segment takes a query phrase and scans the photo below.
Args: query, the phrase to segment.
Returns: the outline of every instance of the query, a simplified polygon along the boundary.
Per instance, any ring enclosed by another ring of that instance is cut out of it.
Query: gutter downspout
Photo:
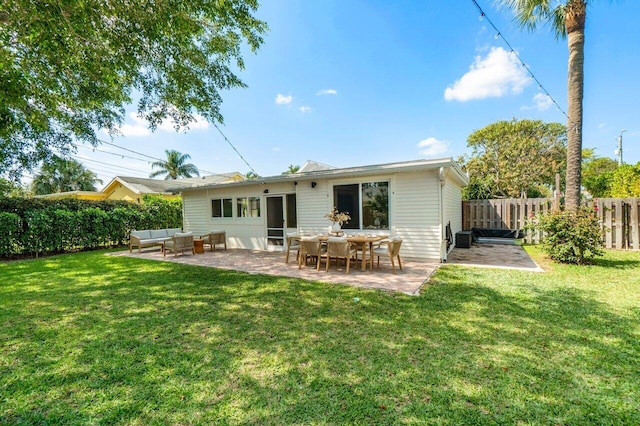
[[[441,262],[446,262],[447,257],[444,234],[444,197],[443,193],[445,182],[445,174],[444,167],[440,167],[438,174],[440,186],[438,193],[439,197],[439,229],[440,251]]]

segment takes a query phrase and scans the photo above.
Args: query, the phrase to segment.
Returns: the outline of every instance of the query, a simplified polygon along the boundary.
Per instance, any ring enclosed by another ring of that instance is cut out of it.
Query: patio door
[[[285,211],[284,204],[285,198],[281,195],[276,196],[266,196],[267,206],[267,245],[271,247],[283,247],[285,243]]]

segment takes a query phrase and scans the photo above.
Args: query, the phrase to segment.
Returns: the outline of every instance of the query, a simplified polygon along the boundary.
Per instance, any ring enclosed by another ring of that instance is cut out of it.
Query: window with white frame
[[[237,217],[260,217],[260,197],[240,197],[236,199],[236,213]]]
[[[334,204],[340,212],[348,212],[352,220],[342,225],[342,229],[389,229],[389,182],[369,182],[365,183],[338,185],[333,186]]]
[[[233,215],[233,203],[231,198],[226,198],[222,199],[213,199],[211,203],[212,203],[212,218],[231,218]]]

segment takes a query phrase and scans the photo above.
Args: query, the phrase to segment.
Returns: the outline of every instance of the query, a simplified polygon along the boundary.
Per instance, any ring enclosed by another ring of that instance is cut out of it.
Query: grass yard
[[[463,268],[449,265],[440,269],[419,298],[341,286],[105,255],[103,251],[0,264],[0,424],[241,424],[272,425],[293,424],[525,424],[640,424],[640,253],[610,252],[594,266],[576,267],[546,264],[537,248],[526,249],[550,271],[544,274],[512,271]]]

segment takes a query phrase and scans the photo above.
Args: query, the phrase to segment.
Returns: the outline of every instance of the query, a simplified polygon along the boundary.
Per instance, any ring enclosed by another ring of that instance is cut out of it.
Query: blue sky
[[[496,121],[527,118],[565,123],[565,116],[554,106],[516,60],[470,0],[450,1],[277,0],[264,1],[257,14],[271,27],[258,54],[245,53],[246,69],[238,73],[249,88],[224,92],[222,110],[226,123],[219,127],[260,176],[278,175],[291,164],[300,165],[309,159],[340,167],[430,158],[455,157],[469,152],[466,141],[470,133]],[[594,147],[598,155],[615,158],[616,140],[623,128],[624,161],[635,164],[640,160],[640,82],[640,43],[636,21],[640,13],[640,2],[629,0],[617,2],[595,1],[588,11],[585,58],[584,147]],[[175,133],[169,124],[151,134],[137,117],[132,106],[121,136],[111,142],[150,157],[165,158],[164,149],[174,149],[191,155],[193,163],[206,174],[250,170],[212,125],[198,122],[186,133]],[[520,31],[508,9],[498,9],[491,0],[477,0],[481,7],[558,104],[566,111],[567,41],[557,40],[547,26],[534,32]],[[76,155],[107,184],[115,175],[147,177],[151,170],[148,158],[104,144],[95,151],[81,146]]]

